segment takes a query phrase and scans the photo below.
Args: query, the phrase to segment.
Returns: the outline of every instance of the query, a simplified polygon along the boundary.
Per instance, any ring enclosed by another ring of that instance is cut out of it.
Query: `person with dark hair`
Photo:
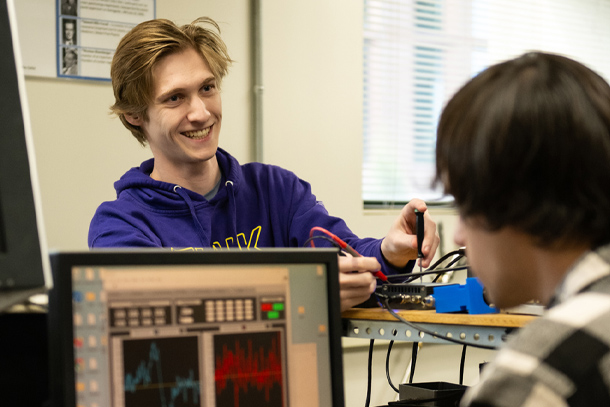
[[[376,281],[369,271],[382,270],[387,273],[410,272],[417,257],[416,210],[424,212],[425,234],[422,247],[421,265],[429,266],[439,243],[439,236],[422,200],[413,200],[404,207],[384,239],[358,238],[340,218],[331,216],[313,194],[310,185],[291,172],[276,166],[257,163],[241,164],[226,151],[218,147],[222,118],[221,83],[232,61],[220,36],[218,24],[208,18],[201,18],[180,27],[168,20],[158,19],[141,23],[124,36],[116,49],[111,66],[111,77],[115,100],[112,110],[142,145],[149,144],[153,158],[128,171],[115,185],[118,199],[100,204],[91,222],[88,241],[90,247],[165,247],[179,250],[205,248],[257,249],[267,247],[304,247],[314,226],[324,228],[350,245],[364,257],[342,257],[339,261],[342,310],[366,301],[375,289]]]
[[[494,361],[483,369],[481,381],[465,393],[461,406],[610,406],[610,86],[601,76],[582,64],[563,56],[539,52],[531,52],[489,68],[472,79],[454,95],[443,110],[438,127],[436,158],[436,178],[455,199],[460,219],[454,240],[465,248],[472,272],[479,277],[492,303],[500,308],[508,308],[533,300],[548,307],[544,315],[517,332],[499,352]]]

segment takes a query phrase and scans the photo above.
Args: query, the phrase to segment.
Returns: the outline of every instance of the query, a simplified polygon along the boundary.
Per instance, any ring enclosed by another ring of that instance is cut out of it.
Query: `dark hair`
[[[596,246],[610,241],[610,86],[597,74],[580,63],[562,56],[538,52],[532,52],[488,68],[464,85],[447,104],[441,116],[437,133],[436,162],[436,181],[444,184],[445,192],[453,195],[462,217],[480,220],[491,231],[510,225],[532,236],[540,246],[551,246],[581,242]]]

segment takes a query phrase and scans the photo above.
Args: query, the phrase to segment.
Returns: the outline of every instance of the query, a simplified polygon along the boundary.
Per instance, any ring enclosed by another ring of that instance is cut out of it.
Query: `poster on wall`
[[[25,74],[31,76],[97,80],[110,81],[110,64],[116,47],[121,38],[133,27],[141,22],[155,18],[156,12],[156,0],[22,0],[15,3],[18,23],[19,35]]]

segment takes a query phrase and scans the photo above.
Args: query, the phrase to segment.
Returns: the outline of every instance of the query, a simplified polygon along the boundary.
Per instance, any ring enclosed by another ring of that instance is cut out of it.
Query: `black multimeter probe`
[[[422,250],[423,241],[424,237],[424,213],[419,211],[415,208],[416,220],[416,225],[417,247],[418,254],[417,256],[420,260],[420,272],[422,272],[422,261],[424,256]]]

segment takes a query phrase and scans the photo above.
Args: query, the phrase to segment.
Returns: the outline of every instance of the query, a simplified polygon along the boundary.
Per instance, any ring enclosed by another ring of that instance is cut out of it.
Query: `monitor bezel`
[[[52,282],[44,228],[38,178],[21,55],[19,44],[16,15],[13,0],[0,0],[0,18],[9,22],[2,25],[1,46],[3,59],[0,69],[4,82],[4,96],[0,116],[4,131],[0,145],[0,236],[0,305],[0,311],[25,300],[32,295],[44,292],[51,287]]]
[[[155,249],[128,250],[102,249],[85,252],[55,252],[50,254],[51,266],[54,282],[53,288],[49,292],[48,324],[49,328],[49,367],[51,406],[76,406],[74,359],[72,311],[72,269],[76,266],[119,266],[142,265],[202,265],[217,264],[221,265],[240,264],[324,264],[328,270],[327,279],[328,319],[332,401],[334,407],[344,407],[343,363],[341,339],[342,333],[338,270],[338,248],[270,248],[253,250],[226,250],[207,249],[181,252]]]

